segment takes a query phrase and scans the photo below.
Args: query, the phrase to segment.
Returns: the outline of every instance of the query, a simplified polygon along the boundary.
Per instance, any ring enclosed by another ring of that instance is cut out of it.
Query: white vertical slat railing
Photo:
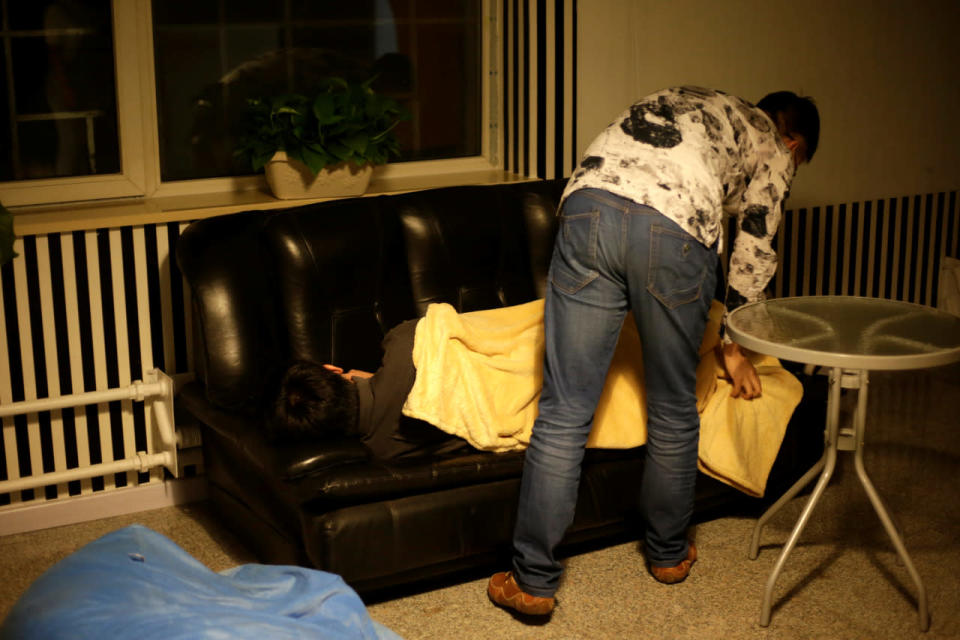
[[[32,236],[15,240],[19,257],[0,268],[0,470],[0,508],[37,503],[159,482],[164,473],[157,463],[142,468],[143,455],[154,455],[158,423],[156,403],[122,395],[88,404],[24,411],[25,402],[103,392],[135,385],[135,378],[146,380],[153,373],[178,377],[190,374],[189,292],[172,258],[179,235],[188,223],[171,223]],[[70,471],[73,478],[16,490],[3,481]],[[123,471],[102,465],[128,461]],[[95,469],[94,475],[76,469]],[[11,414],[10,406],[21,407]]]

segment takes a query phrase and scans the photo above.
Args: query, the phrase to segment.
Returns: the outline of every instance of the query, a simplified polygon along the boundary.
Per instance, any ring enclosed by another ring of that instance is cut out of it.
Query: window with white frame
[[[484,158],[488,87],[484,65],[489,63],[493,27],[483,17],[495,15],[490,0],[157,0],[1,0],[0,67],[4,76],[0,108],[0,201],[10,205],[175,193],[178,185],[190,185],[188,192],[242,188],[252,171],[235,158],[237,124],[248,98],[284,92],[310,93],[311,83],[325,75],[357,80],[375,79],[373,88],[402,102],[412,116],[397,128],[402,153],[396,162],[416,167],[423,161]]]

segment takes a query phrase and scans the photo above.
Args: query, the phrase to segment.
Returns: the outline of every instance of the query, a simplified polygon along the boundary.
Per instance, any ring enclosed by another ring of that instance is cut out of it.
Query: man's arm
[[[757,161],[757,166],[743,195],[737,211],[737,234],[732,248],[728,276],[728,284],[725,300],[726,315],[745,303],[763,299],[763,292],[777,268],[777,257],[772,243],[779,226],[784,202],[787,197],[795,166],[791,157],[775,147],[762,151]],[[740,347],[734,344],[724,332],[721,350],[721,361],[733,383],[732,396],[750,399],[761,394],[760,378],[752,364]]]
[[[751,399],[760,395],[762,387],[759,376],[743,348],[727,339],[716,345],[716,357],[732,382],[731,396]],[[725,275],[722,270],[720,260],[717,260],[717,285],[714,298],[722,302],[727,290]]]
[[[739,199],[731,208],[736,217],[737,231],[731,250],[728,274],[728,287],[725,304],[728,313],[745,303],[762,299],[764,290],[776,271],[777,257],[772,243],[780,223],[784,202],[787,198],[796,168],[789,150],[780,140],[775,129],[771,132],[759,132],[748,123],[748,132],[754,134],[754,148],[746,153],[754,154],[753,161],[744,164],[746,186]]]

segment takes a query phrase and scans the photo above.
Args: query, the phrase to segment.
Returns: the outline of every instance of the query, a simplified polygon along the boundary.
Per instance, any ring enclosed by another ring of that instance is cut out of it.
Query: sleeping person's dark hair
[[[319,364],[308,361],[296,361],[286,370],[280,379],[268,413],[267,421],[271,437],[280,440],[294,440],[317,439],[355,433],[357,422],[357,391],[353,384],[337,373],[329,370]]]

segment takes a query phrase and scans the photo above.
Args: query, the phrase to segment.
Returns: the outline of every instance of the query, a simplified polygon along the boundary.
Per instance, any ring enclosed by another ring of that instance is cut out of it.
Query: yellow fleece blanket
[[[413,357],[418,376],[403,408],[403,414],[430,422],[446,432],[459,436],[478,449],[500,452],[526,448],[529,443],[542,384],[543,334],[543,299],[522,305],[460,314],[449,304],[432,304],[417,326]],[[700,350],[701,360],[697,372],[697,394],[701,423],[698,466],[703,472],[753,496],[761,497],[788,422],[802,395],[802,385],[773,357],[756,355],[752,358],[762,381],[763,395],[752,400],[729,397],[731,386],[715,354],[723,308],[715,301]],[[601,448],[632,448],[646,443],[646,417],[641,346],[633,318],[627,317],[610,367],[587,446]]]

